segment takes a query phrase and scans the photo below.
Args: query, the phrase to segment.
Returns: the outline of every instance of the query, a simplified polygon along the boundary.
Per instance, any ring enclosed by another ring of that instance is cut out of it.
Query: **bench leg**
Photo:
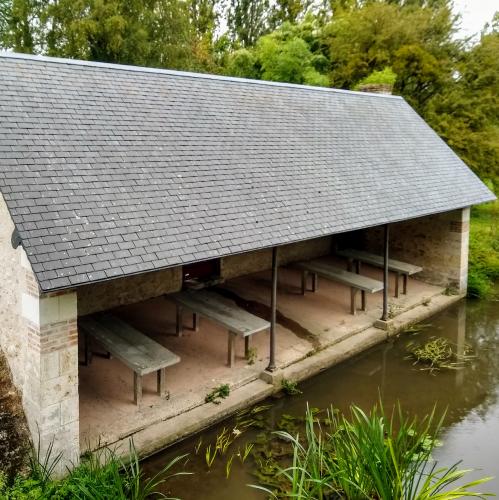
[[[168,393],[166,389],[166,368],[162,368],[157,371],[157,392],[159,396],[163,398],[164,397],[168,396]]]
[[[193,313],[193,325],[192,330],[196,332],[199,331],[199,320],[198,315],[197,313]]]
[[[228,336],[228,363],[229,367],[233,367],[235,358],[235,342],[236,334],[233,334],[235,333],[229,331]]]
[[[304,270],[302,271],[301,284],[301,294],[304,295],[305,295],[306,288],[307,284],[308,272]]]
[[[351,287],[351,314],[354,315],[356,314],[356,299],[357,289]]]
[[[89,366],[92,361],[92,351],[90,345],[90,339],[88,334],[85,334],[84,337],[84,366]]]
[[[134,402],[136,405],[140,405],[142,400],[142,376],[138,375],[135,371],[134,373]]]
[[[318,275],[315,273],[313,273],[312,276],[312,292],[316,292],[318,288]]]
[[[408,276],[407,274],[403,274],[403,294],[405,295],[407,294],[407,290]]]
[[[179,337],[183,336],[182,335],[182,331],[183,327],[182,322],[182,307],[178,305],[176,307],[176,335]]]
[[[360,274],[361,267],[361,263],[360,260],[357,260],[356,263],[356,274]]]
[[[367,300],[366,297],[366,293],[363,289],[361,292],[361,299],[362,307],[361,305],[362,311],[366,311],[366,304]]]
[[[250,341],[250,336],[246,336],[245,339],[245,358],[247,359],[249,355]]]
[[[399,296],[399,287],[400,275],[399,273],[395,273],[395,295],[394,295],[397,299]]]

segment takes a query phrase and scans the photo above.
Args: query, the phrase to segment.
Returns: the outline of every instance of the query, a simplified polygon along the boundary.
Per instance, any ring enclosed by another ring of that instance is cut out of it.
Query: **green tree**
[[[397,59],[401,59],[397,67],[396,73],[407,63],[414,68],[414,58],[426,63],[427,70],[429,56],[439,61],[442,78],[452,75],[453,62],[462,47],[453,39],[457,18],[452,14],[450,1],[446,0],[438,0],[439,8],[422,7],[395,1],[362,2],[343,0],[337,0],[333,8],[334,15],[324,29],[324,41],[331,66],[331,80],[334,87],[351,88],[360,80],[374,71],[381,70],[388,65],[395,69]]]
[[[210,44],[214,41],[215,31],[219,25],[221,3],[220,0],[189,0],[188,6],[191,23],[194,29],[195,34],[199,39],[208,40]]]
[[[320,72],[327,66],[327,60],[318,52],[314,52],[317,48],[317,38],[309,17],[305,22],[295,25],[286,22],[277,30],[260,38],[253,49],[241,49],[234,52],[230,55],[226,73],[236,76],[241,76],[282,82],[326,86],[330,83],[327,76]]]
[[[40,45],[43,43],[40,24],[37,20],[43,10],[44,4],[43,0],[1,0],[0,7],[0,44],[5,48],[10,48],[17,52],[28,53],[38,53],[41,49]]]
[[[432,98],[427,107],[425,117],[435,129],[475,172],[483,178],[491,181],[495,190],[499,189],[499,31],[497,22],[490,32],[484,32],[479,43],[463,54],[461,63],[452,83],[448,85]]]
[[[259,37],[268,31],[269,0],[230,0],[230,4],[228,12],[227,22],[232,42],[235,46],[248,47],[254,46]]]
[[[296,23],[300,21],[308,10],[313,5],[313,0],[276,0],[274,5],[272,6],[270,16],[270,24],[274,30],[285,22]]]
[[[12,9],[12,4],[11,0],[0,0],[0,47],[5,46],[7,31],[10,21]]]
[[[42,53],[54,56],[85,59],[109,62],[181,68],[194,66],[193,36],[187,4],[179,0],[12,0],[12,3],[3,40],[3,46],[19,52]]]

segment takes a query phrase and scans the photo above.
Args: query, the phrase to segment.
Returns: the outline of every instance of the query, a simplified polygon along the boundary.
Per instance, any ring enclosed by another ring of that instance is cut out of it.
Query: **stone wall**
[[[413,277],[432,284],[453,288],[462,293],[466,293],[468,264],[469,224],[470,208],[452,211],[393,224],[390,225],[390,257],[421,266],[423,271]],[[383,227],[367,229],[363,233],[363,245],[367,250],[381,254],[383,250]]]
[[[272,268],[272,249],[266,249],[222,258],[221,261],[221,276],[225,279],[229,279]],[[279,264],[284,265],[291,262],[320,257],[331,253],[333,244],[333,238],[329,236],[287,245],[279,247]]]
[[[6,357],[11,370],[15,386],[21,388],[24,381],[24,367],[27,342],[27,336],[22,334],[24,324],[21,312],[22,291],[24,284],[24,271],[20,264],[23,252],[22,246],[14,250],[11,244],[11,237],[14,227],[4,200],[0,193],[0,265],[2,281],[0,283],[0,345]]]
[[[76,293],[72,292],[49,295],[42,295],[25,253],[21,246],[14,250],[11,244],[11,237],[14,227],[3,199],[0,196],[0,264],[2,271],[2,280],[0,284],[0,344],[10,366],[14,383],[21,393],[23,406],[33,442],[40,440],[42,457],[53,441],[54,454],[64,453],[57,472],[63,473],[70,464],[77,463],[79,456],[78,350],[77,339],[77,314]]]
[[[23,313],[25,320],[28,339],[25,368],[25,379],[23,387],[23,404],[31,433],[35,442],[40,439],[41,454],[44,455],[53,442],[53,455],[62,452],[62,458],[56,473],[63,474],[67,468],[78,462],[80,453],[79,442],[78,358],[77,301],[76,292],[65,292],[35,296],[25,291],[23,295]]]
[[[78,313],[80,316],[104,310],[123,305],[139,302],[144,300],[180,290],[182,286],[182,267],[176,267],[163,270],[152,272],[146,274],[121,278],[99,283],[84,286],[78,289]]]

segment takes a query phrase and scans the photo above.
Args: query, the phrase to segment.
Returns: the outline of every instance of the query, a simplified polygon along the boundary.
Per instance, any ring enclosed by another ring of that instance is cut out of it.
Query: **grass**
[[[332,408],[328,413],[328,418],[320,420],[316,412],[306,409],[304,436],[281,432],[275,433],[278,438],[289,443],[292,447],[291,463],[285,466],[273,461],[275,483],[280,486],[272,488],[254,485],[253,487],[264,491],[273,498],[292,498],[304,500],[324,500],[332,498],[400,500],[422,500],[431,499],[448,500],[458,498],[482,497],[487,495],[474,490],[490,478],[463,483],[462,478],[470,471],[458,469],[458,464],[448,467],[440,467],[431,457],[432,450],[438,445],[437,437],[442,421],[436,419],[434,413],[420,421],[415,418],[408,418],[398,406],[388,417],[381,406],[376,407],[368,414],[352,404],[349,416],[337,414]]]
[[[132,442],[130,442],[129,457],[127,461],[122,460],[113,450],[106,448],[85,456],[79,465],[72,470],[62,479],[53,479],[53,472],[59,467],[61,455],[54,455],[51,446],[43,460],[38,452],[33,450],[30,461],[30,471],[26,476],[18,475],[11,484],[6,480],[6,476],[0,474],[0,500],[7,500],[142,500],[168,497],[159,491],[170,477],[188,473],[184,472],[172,472],[187,456],[180,456],[167,463],[157,474],[150,478],[145,477],[137,454]]]
[[[474,298],[489,298],[493,295],[494,285],[499,279],[499,231],[498,227],[499,215],[499,200],[498,201],[479,206],[473,208],[471,214],[469,261],[468,286],[468,296]]]

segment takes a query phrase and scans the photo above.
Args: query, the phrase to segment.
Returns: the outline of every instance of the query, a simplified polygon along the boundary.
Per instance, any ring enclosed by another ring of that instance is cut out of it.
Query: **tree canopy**
[[[477,41],[459,39],[457,32],[460,20],[453,12],[451,0],[0,0],[0,47],[16,51],[90,60],[212,72],[235,76],[352,89],[363,83],[389,79],[394,85],[394,92],[403,96],[428,122],[477,174],[499,185],[499,14],[488,24]]]

